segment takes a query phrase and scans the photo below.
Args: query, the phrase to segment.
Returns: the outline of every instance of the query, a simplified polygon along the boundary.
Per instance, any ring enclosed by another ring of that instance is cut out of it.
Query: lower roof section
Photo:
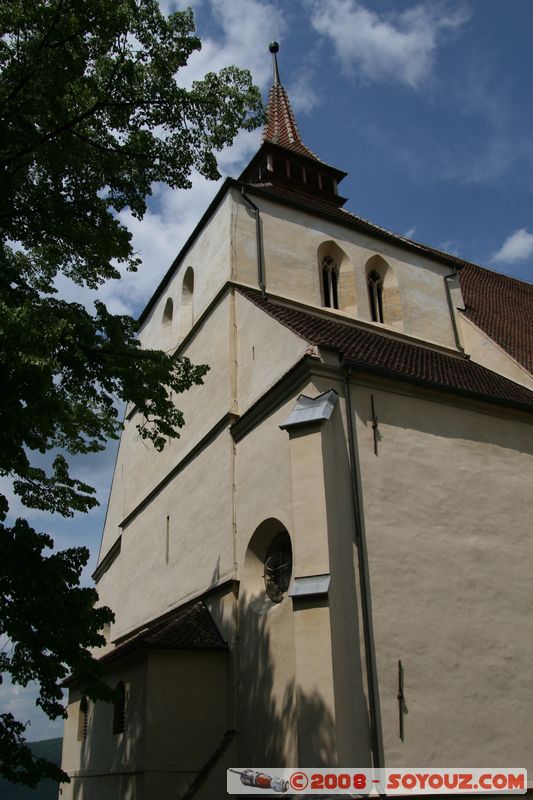
[[[463,268],[459,275],[465,305],[464,314],[529,372],[533,374],[533,285],[474,265],[470,264]]]
[[[185,651],[226,651],[229,647],[222,637],[207,607],[201,598],[196,600],[170,612],[149,623],[100,659],[100,663],[108,663],[135,652],[148,650]]]
[[[327,318],[301,308],[291,306],[288,301],[281,302],[248,288],[239,287],[239,291],[258,307],[312,345],[336,350],[344,364],[358,369],[399,379],[423,384],[449,392],[469,396],[489,402],[533,411],[533,392],[522,386],[460,355],[448,355],[438,350],[413,344],[348,323]]]

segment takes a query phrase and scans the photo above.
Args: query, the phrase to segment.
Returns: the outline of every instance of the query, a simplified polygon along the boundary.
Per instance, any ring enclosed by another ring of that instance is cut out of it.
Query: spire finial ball
[[[275,41],[272,41],[269,45],[269,49],[270,53],[275,54],[279,52],[279,43]]]

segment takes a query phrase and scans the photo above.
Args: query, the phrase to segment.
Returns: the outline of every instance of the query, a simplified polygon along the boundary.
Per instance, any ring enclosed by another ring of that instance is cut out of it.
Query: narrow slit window
[[[373,270],[368,277],[368,286],[371,317],[372,321],[383,323],[384,321],[383,308],[383,280],[381,276],[377,271]]]
[[[80,701],[78,723],[78,729],[77,740],[81,741],[85,740],[87,736],[88,722],[88,701],[86,696],[82,696]]]
[[[113,734],[117,735],[123,733],[125,729],[126,696],[126,695],[124,682],[119,682],[116,688],[116,695],[113,710]]]
[[[322,271],[323,293],[324,306],[337,309],[339,308],[338,289],[338,268],[336,262],[329,256],[325,256],[322,261],[321,267]]]

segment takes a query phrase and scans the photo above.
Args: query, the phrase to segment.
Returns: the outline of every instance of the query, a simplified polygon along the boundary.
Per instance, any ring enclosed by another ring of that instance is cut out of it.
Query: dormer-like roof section
[[[460,273],[460,282],[465,305],[464,314],[529,372],[533,375],[533,285],[493,271],[468,263]]]
[[[179,608],[148,624],[142,630],[138,631],[103,656],[100,660],[105,663],[118,659],[135,652],[149,650],[226,651],[229,647],[222,637],[207,607],[202,599],[198,599]]]

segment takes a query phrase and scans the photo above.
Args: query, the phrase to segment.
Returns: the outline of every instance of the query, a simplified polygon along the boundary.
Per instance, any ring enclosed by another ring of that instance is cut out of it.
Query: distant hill
[[[3,800],[57,800],[59,784],[55,781],[47,780],[42,782],[34,789],[30,789],[19,784],[14,784],[5,780],[0,777],[0,797]],[[60,765],[61,761],[62,741],[61,737],[33,742],[28,743],[32,751],[36,756],[41,757]]]

